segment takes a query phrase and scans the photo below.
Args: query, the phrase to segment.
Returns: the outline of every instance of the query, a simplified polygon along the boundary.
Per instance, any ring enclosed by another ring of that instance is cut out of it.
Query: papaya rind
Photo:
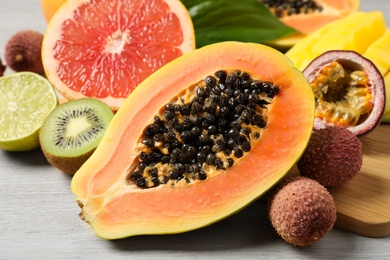
[[[81,218],[91,224],[98,236],[107,239],[114,239],[143,234],[156,234],[179,233],[203,227],[222,219],[236,212],[263,194],[288,173],[301,156],[307,145],[313,128],[315,106],[313,93],[306,79],[283,54],[268,46],[253,43],[223,42],[204,47],[186,54],[171,62],[154,73],[138,86],[126,100],[112,120],[99,146],[93,154],[74,176],[71,183],[71,189],[82,208]],[[243,159],[225,172],[195,185],[175,186],[162,185],[151,189],[141,189],[127,183],[128,168],[137,156],[133,152],[146,124],[164,104],[170,101],[173,93],[178,93],[184,89],[220,69],[240,69],[254,75],[261,80],[273,82],[279,86],[280,92],[268,109],[271,116],[259,142]]]

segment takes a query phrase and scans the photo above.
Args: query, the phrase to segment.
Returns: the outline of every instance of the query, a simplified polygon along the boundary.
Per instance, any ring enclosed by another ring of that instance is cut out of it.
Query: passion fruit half
[[[310,84],[314,92],[316,103],[316,110],[314,128],[319,129],[334,125],[344,126],[359,137],[370,132],[379,124],[383,115],[385,106],[385,87],[383,78],[380,72],[372,62],[358,53],[353,51],[333,50],[324,53],[315,59],[304,69],[303,73]]]

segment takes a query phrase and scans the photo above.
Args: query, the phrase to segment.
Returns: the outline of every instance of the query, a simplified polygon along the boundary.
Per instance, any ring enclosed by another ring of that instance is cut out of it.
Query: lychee
[[[356,135],[344,127],[338,126],[330,126],[325,128],[313,131],[308,146],[303,155],[297,163],[297,167],[301,175],[317,180],[318,182],[327,187],[333,187],[342,185],[353,179],[357,175],[361,168],[363,161],[363,155],[362,144]]]
[[[296,246],[306,246],[310,245],[324,237],[333,227],[336,220],[336,207],[333,198],[326,188],[316,181],[306,177],[298,176],[296,177],[291,177],[280,183],[275,193],[271,198],[268,205],[268,214],[272,225],[280,236],[287,242]]]
[[[17,72],[23,71],[27,71],[34,72],[39,74],[43,74],[44,70],[41,57],[41,48],[43,39],[43,35],[39,32],[30,30],[25,30],[17,33],[12,36],[8,41],[5,48],[5,60],[8,66],[12,69]]]

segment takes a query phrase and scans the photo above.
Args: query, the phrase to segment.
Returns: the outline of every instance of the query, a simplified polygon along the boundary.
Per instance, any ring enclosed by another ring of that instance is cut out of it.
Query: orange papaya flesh
[[[313,128],[314,116],[314,96],[310,86],[301,72],[281,53],[270,47],[254,43],[222,42],[203,47],[182,56],[161,68],[149,77],[128,97],[111,122],[100,144],[94,153],[72,178],[71,188],[82,210],[81,217],[93,227],[97,235],[106,239],[114,239],[143,234],[161,234],[185,232],[211,224],[236,212],[262,195],[289,172],[301,155],[306,147]],[[145,126],[176,96],[203,79],[221,69],[229,71],[240,70],[264,82],[271,82],[278,86],[279,91],[267,108],[267,126],[262,130],[260,138],[248,153],[234,163],[232,167],[222,170],[204,180],[187,183],[182,181],[174,185],[161,185],[151,188],[140,188],[129,180],[129,174],[138,164],[137,147],[144,133]]]
[[[360,0],[346,0],[342,1],[338,0],[324,0],[302,1],[285,1],[261,0],[279,19],[280,21],[304,34],[310,34],[325,25],[331,22],[347,16],[352,13],[358,10],[360,5]]]

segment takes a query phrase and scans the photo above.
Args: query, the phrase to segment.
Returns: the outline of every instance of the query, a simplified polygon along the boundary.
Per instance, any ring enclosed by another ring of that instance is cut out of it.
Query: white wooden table
[[[71,178],[48,165],[40,149],[24,153],[11,153],[0,151],[0,259],[171,259],[175,258],[190,259],[339,259],[390,259],[390,237],[374,239],[360,236],[335,228],[324,238],[310,247],[298,248],[285,243],[275,232],[267,220],[263,203],[258,201],[239,213],[211,226],[184,234],[160,236],[142,236],[113,241],[105,241],[95,236],[91,228],[78,218],[79,209],[69,188]],[[41,14],[39,0],[2,0],[0,7],[0,57],[4,60],[4,47],[8,38],[18,30],[32,29],[44,32],[46,24]],[[366,11],[382,10],[390,23],[390,1],[380,0],[361,0],[361,8]]]

